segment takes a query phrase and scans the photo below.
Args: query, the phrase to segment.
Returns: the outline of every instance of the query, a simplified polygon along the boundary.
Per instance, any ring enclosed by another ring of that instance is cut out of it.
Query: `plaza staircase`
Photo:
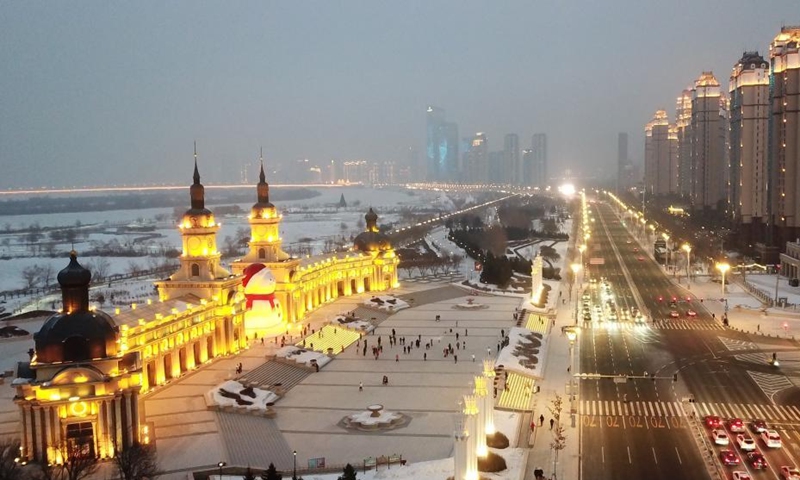
[[[286,363],[274,361],[268,361],[260,366],[238,377],[237,381],[246,384],[257,386],[264,389],[268,389],[280,395],[281,395],[303,381],[306,377],[312,373],[310,370],[297,366]]]

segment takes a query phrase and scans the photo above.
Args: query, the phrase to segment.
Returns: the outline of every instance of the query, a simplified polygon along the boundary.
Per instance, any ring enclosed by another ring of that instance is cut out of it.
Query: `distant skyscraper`
[[[629,169],[628,166],[629,161],[628,154],[628,134],[621,131],[618,135],[618,154],[617,171],[617,192],[627,189],[630,185],[627,185],[626,176]]]
[[[676,110],[676,124],[677,150],[676,159],[678,166],[678,194],[687,198],[690,196],[692,183],[692,137],[691,128],[693,85],[689,88],[685,89],[677,99]]]
[[[691,126],[692,130],[692,203],[695,208],[704,209],[720,209],[727,200],[726,184],[729,178],[727,156],[727,101],[721,91],[719,82],[711,72],[705,72],[696,80],[693,93]]]
[[[774,223],[778,230],[777,246],[782,246],[785,241],[792,241],[800,235],[800,167],[800,26],[783,27],[770,46],[771,76],[771,106],[769,155],[774,181],[772,191],[772,204]]]
[[[645,186],[649,195],[665,195],[677,193],[678,182],[677,151],[677,137],[674,130],[674,126],[670,125],[668,119],[666,111],[658,110],[651,121],[645,126]]]
[[[465,152],[463,169],[464,176],[466,183],[477,184],[484,183],[488,181],[489,160],[488,141],[486,134],[478,131],[471,140],[469,146],[469,150]]]
[[[490,184],[503,184],[507,183],[507,174],[506,151],[494,151],[488,153],[487,174],[487,179]]]
[[[517,134],[506,134],[504,138],[503,163],[503,169],[501,181],[508,184],[519,184],[520,180],[521,168],[520,155],[519,138]]]
[[[545,187],[548,183],[548,170],[547,147],[547,135],[543,133],[538,133],[533,135],[531,145],[533,168],[533,178],[532,180],[533,186]]]
[[[428,181],[452,181],[458,176],[458,129],[455,123],[445,121],[445,110],[437,107],[427,106],[427,147],[426,152]]]
[[[764,226],[768,217],[767,205],[768,187],[768,132],[770,112],[769,91],[769,67],[767,61],[757,52],[745,52],[733,69],[729,82],[730,104],[730,151],[731,177],[730,194],[732,215],[737,222],[745,226],[741,231],[747,238],[744,244],[751,244],[754,238],[761,239],[765,232]]]

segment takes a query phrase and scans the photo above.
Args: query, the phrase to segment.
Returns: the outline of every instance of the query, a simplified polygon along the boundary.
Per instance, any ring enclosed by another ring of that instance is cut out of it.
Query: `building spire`
[[[197,155],[196,140],[194,143],[194,171],[193,178],[195,186],[200,184],[200,177],[197,162]]]
[[[260,157],[260,163],[261,161],[259,176],[259,182],[257,185],[257,194],[258,204],[265,205],[269,205],[269,186],[266,180],[264,169],[263,154],[263,148],[262,146]]]
[[[191,210],[204,210],[204,188],[200,182],[200,176],[197,161],[197,157],[196,140],[194,143],[194,163],[193,184],[190,188]]]
[[[266,183],[264,170],[263,153],[263,147],[261,147],[260,150],[260,166],[259,183]]]

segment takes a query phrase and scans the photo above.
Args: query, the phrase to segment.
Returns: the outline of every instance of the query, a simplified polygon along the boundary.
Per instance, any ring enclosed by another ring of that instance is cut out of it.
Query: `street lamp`
[[[583,244],[579,246],[578,249],[580,253],[580,260],[581,260],[580,264],[583,265],[584,265],[583,258],[583,254],[587,248],[588,247],[584,244]]]
[[[682,249],[686,252],[687,262],[687,288],[690,288],[690,260],[691,246],[688,244],[683,244]]]
[[[219,468],[219,480],[223,479],[222,478],[222,471],[223,467],[227,465],[226,462],[222,461],[219,461],[217,465]]]
[[[575,405],[576,398],[575,385],[575,381],[574,381],[576,372],[574,370],[574,345],[578,334],[578,330],[574,328],[566,328],[565,332],[569,341],[570,351],[570,364],[569,368],[570,374],[570,411],[572,428],[576,426],[575,417],[576,410]]]
[[[670,246],[669,241],[670,236],[666,233],[663,233],[662,236],[665,241],[667,248],[667,255],[668,253],[667,262],[667,271],[668,273],[671,265],[671,250]],[[674,274],[674,269],[673,272]]]
[[[292,480],[297,480],[296,469],[296,464],[297,452],[295,449],[293,452],[293,473]]]
[[[726,263],[717,263],[716,268],[721,272],[722,276],[722,290],[723,300],[725,297],[725,278],[726,272],[730,269],[730,265]]]

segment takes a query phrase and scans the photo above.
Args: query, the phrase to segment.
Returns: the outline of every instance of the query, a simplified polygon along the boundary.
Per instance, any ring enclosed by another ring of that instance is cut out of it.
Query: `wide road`
[[[595,203],[591,209],[595,218],[589,250],[583,255],[587,266],[584,292],[588,298],[586,310],[588,321],[584,321],[584,299],[578,302],[578,318],[583,329],[580,342],[580,374],[598,374],[600,378],[582,379],[578,404],[582,443],[582,471],[584,478],[635,478],[694,479],[709,478],[709,471],[719,471],[729,479],[733,470],[749,471],[756,478],[779,478],[780,465],[794,465],[800,448],[800,409],[780,402],[793,388],[774,395],[776,389],[791,386],[785,376],[766,364],[767,351],[797,347],[785,341],[755,338],[727,329],[705,309],[705,302],[720,299],[697,299],[684,287],[674,284],[648,254],[646,246],[629,233],[624,224],[607,204]],[[714,446],[708,429],[697,420],[714,413],[725,419],[740,416],[745,422],[760,417],[784,436],[784,448],[770,451],[754,434],[757,450],[765,455],[769,468],[757,473],[748,465],[746,456],[734,444],[735,435],[728,431],[731,441],[729,448],[742,463],[737,467],[724,467],[714,460],[723,448]],[[592,259],[603,258],[603,265],[588,265]]]

